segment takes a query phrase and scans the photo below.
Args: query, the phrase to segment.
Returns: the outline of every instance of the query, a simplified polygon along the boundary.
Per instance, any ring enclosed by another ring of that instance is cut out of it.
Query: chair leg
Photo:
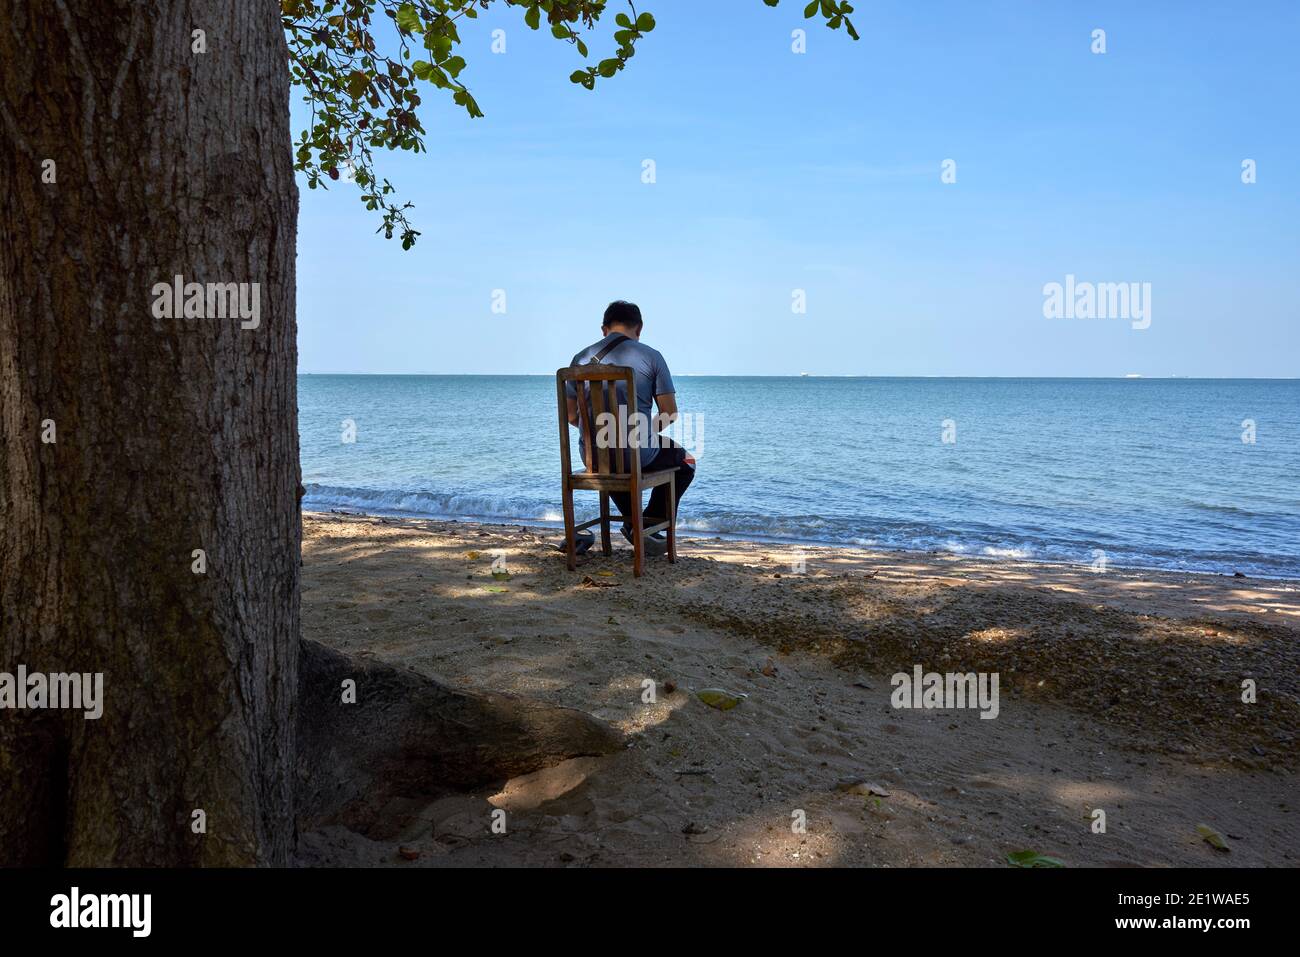
[[[574,506],[572,489],[566,486],[562,491],[562,497],[566,542],[566,563],[568,571],[574,571],[576,567],[576,546]]]
[[[639,495],[632,503],[633,507],[631,516],[634,553],[634,577],[641,577],[643,573],[643,562],[644,546],[642,509]]]
[[[608,556],[612,555],[611,532],[610,498],[608,492],[600,492],[601,535],[603,555]]]
[[[676,513],[675,474],[670,476],[669,484],[670,488],[668,499],[668,522],[667,537],[668,559],[670,563],[676,563],[676,537],[675,533]]]

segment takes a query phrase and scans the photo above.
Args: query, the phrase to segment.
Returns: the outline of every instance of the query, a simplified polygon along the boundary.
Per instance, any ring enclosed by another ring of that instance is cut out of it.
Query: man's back
[[[625,366],[633,368],[636,391],[635,411],[642,414],[646,423],[654,422],[653,404],[655,396],[676,393],[666,361],[658,351],[634,338],[627,337],[607,352],[600,361],[604,365]],[[621,334],[613,332],[574,355],[571,365],[585,365]],[[655,458],[658,448],[654,441],[656,433],[652,426],[643,430],[642,469],[646,468]],[[576,390],[571,382],[565,387],[569,398],[576,398]],[[620,383],[618,399],[621,404],[629,404]]]

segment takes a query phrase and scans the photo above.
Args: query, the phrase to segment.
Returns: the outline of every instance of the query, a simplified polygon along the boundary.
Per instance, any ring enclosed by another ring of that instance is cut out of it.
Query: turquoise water
[[[678,406],[693,415],[690,435],[699,463],[698,476],[682,504],[682,527],[694,532],[1092,564],[1099,549],[1111,565],[1300,578],[1300,380],[950,379],[679,377]],[[299,376],[304,508],[495,520],[558,522],[558,434],[554,380],[548,377],[388,376]],[[342,442],[345,418],[356,422],[356,442]],[[1243,420],[1254,421],[1255,443],[1243,442]],[[579,495],[590,517],[596,496]]]

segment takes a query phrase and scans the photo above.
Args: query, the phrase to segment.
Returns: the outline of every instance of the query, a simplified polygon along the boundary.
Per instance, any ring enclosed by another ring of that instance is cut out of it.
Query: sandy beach
[[[616,535],[612,558],[593,550],[573,573],[566,571],[554,528],[309,513],[304,518],[303,635],[337,649],[416,669],[454,686],[516,694],[589,712],[626,734],[626,749],[609,757],[575,759],[478,794],[450,796],[425,808],[404,832],[381,842],[333,826],[299,836],[299,863],[406,866],[842,866],[1006,866],[1007,853],[1034,849],[1069,866],[1294,866],[1300,858],[1296,776],[1300,701],[1300,582],[1083,568],[804,546],[805,571],[794,573],[795,546],[685,537],[677,565],[653,558],[643,579],[633,579],[628,546]],[[1001,702],[996,720],[982,720],[977,710],[898,709],[891,705],[891,674],[925,671],[999,673]],[[747,697],[728,711],[708,707],[695,693],[716,686]],[[492,810],[505,809],[506,833],[491,833]],[[1228,850],[1214,848],[1197,827],[1212,828]],[[1255,681],[1257,701],[1242,703],[1245,679]],[[1105,811],[1105,833],[1094,832],[1097,809]]]

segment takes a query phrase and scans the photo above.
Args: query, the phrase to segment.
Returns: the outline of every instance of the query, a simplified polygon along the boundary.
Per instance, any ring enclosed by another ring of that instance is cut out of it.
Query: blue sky
[[[861,42],[802,19],[802,2],[642,0],[659,22],[624,72],[589,92],[567,81],[582,60],[571,46],[526,29],[517,10],[492,11],[464,29],[467,82],[487,116],[477,121],[430,93],[425,100],[428,153],[381,155],[382,171],[411,202],[421,239],[411,252],[374,234],[377,221],[347,184],[301,193],[298,271],[300,372],[550,373],[599,335],[599,314],[613,297],[637,301],[647,321],[643,339],[663,351],[676,374],[1295,376],[1300,357],[1300,58],[1295,55],[1300,3],[860,2],[854,15]],[[1151,283],[1151,325],[1140,331],[1124,320],[1045,319],[1042,287],[1069,274],[1081,281]],[[593,61],[612,49],[611,24],[589,39]],[[791,30],[807,28],[807,53],[791,52]],[[491,54],[491,30],[505,28],[507,53]],[[1241,183],[1242,160],[1256,160],[1258,182]],[[1096,28],[1106,30],[1106,54],[1089,51]],[[956,161],[956,183],[940,182],[943,160]],[[791,312],[795,289],[806,290],[807,313]],[[641,182],[644,159],[656,162],[656,183]],[[506,291],[506,314],[490,310],[496,289]]]

